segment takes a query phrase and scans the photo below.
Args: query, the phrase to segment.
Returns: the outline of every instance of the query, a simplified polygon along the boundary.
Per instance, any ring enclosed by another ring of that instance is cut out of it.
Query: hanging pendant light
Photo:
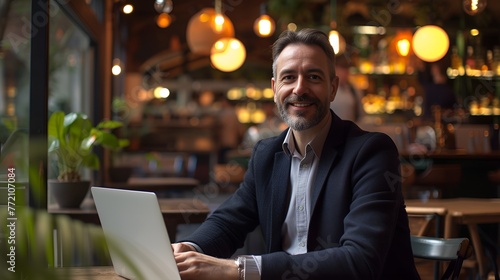
[[[345,40],[340,34],[337,30],[330,30],[329,35],[329,41],[334,51],[335,55],[342,54],[345,50],[346,45]]]
[[[222,13],[222,7],[221,0],[215,0],[215,8],[205,8],[193,16],[188,22],[186,39],[191,52],[205,55],[209,55],[211,53],[211,49],[215,42],[222,38],[230,37],[234,37],[234,28],[232,23],[229,18]]]
[[[191,52],[205,55],[209,55],[212,47],[215,42],[222,38],[230,37],[234,37],[234,28],[232,22],[226,16],[222,14],[223,19],[224,19],[222,27],[218,33],[215,22],[216,14],[215,8],[204,8],[190,19],[188,23],[187,30],[186,39]]]
[[[234,38],[222,38],[215,43],[211,49],[211,53],[210,58],[212,65],[217,69],[224,72],[231,72],[236,70],[241,67],[245,60],[246,56],[246,50],[243,44],[238,39]]]
[[[480,13],[484,10],[487,5],[487,0],[463,0],[463,8],[466,13],[472,16],[474,16]]]
[[[157,18],[156,22],[158,26],[158,27],[162,28],[166,28],[167,27],[171,24],[172,20],[170,15],[167,13],[160,13]]]
[[[434,25],[428,25],[419,28],[413,35],[412,44],[413,50],[416,56],[424,61],[429,62],[434,62],[444,57],[448,51],[449,47],[449,38],[447,34],[441,27]]]
[[[264,2],[260,7],[260,17],[257,18],[254,23],[254,31],[258,37],[267,37],[272,36],[275,30],[275,23],[273,19],[267,14],[267,10],[266,5]]]
[[[155,0],[154,6],[155,10],[159,13],[170,13],[173,9],[173,1],[171,0]]]
[[[331,20],[330,25],[331,29],[329,32],[329,41],[334,51],[335,55],[342,54],[345,50],[346,43],[345,40],[340,34],[337,30],[336,13],[336,2],[335,0],[331,0],[330,3]]]

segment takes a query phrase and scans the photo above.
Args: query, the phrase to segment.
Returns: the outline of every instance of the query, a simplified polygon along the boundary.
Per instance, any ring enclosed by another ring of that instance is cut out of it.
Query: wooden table
[[[487,224],[500,223],[500,199],[474,198],[454,198],[452,199],[432,199],[425,202],[421,200],[406,200],[407,210],[408,213],[417,212],[423,208],[442,208],[446,209],[444,224],[444,231],[443,236],[446,238],[457,237],[459,225],[464,225],[468,228],[478,264],[481,277],[486,278],[488,273],[487,268],[487,262],[478,229],[478,224]]]
[[[116,274],[112,266],[93,266],[91,267],[74,267],[58,268],[50,269],[49,273],[53,274],[54,279],[82,280],[121,280],[126,279]]]
[[[198,199],[194,198],[162,198],[158,199],[163,216],[170,239],[173,243],[176,239],[177,226],[180,224],[199,223],[204,221],[210,212],[209,208],[205,203]],[[100,225],[100,223],[96,208],[92,199],[86,199],[79,209],[62,209],[55,205],[49,205],[48,212],[52,214],[63,214],[86,223],[91,223]]]
[[[158,192],[159,191],[184,190],[191,190],[195,188],[200,185],[200,182],[196,179],[189,177],[130,177],[127,182],[121,183],[106,183],[105,186],[112,188],[127,189]]]

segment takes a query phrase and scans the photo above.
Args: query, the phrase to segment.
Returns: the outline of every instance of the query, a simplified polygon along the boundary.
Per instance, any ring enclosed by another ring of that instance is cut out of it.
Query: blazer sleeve
[[[253,231],[259,225],[258,210],[255,194],[255,184],[254,171],[252,168],[254,160],[252,156],[249,163],[249,167],[245,174],[244,180],[236,191],[227,199],[211,214],[207,218],[188,238],[181,241],[187,241],[195,243],[202,249],[204,253],[213,256],[223,258],[231,257],[234,252],[239,248],[243,246],[247,234]],[[260,143],[254,146],[254,153],[257,148]]]

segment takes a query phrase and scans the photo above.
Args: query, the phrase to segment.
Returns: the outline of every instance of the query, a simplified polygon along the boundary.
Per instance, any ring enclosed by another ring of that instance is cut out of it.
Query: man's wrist
[[[237,267],[238,280],[244,280],[245,278],[245,268],[246,258],[242,256],[240,256],[235,259],[235,263]]]

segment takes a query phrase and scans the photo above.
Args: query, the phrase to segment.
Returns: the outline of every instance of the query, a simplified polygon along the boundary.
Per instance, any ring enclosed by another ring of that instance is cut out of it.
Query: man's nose
[[[294,94],[299,95],[299,96],[305,94],[306,92],[307,87],[306,86],[306,81],[304,77],[302,76],[298,76],[296,82],[294,90]]]

